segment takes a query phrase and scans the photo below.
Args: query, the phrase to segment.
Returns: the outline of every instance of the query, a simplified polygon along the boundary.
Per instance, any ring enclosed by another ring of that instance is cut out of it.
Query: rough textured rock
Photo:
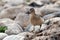
[[[5,33],[0,33],[0,40],[1,40],[7,36],[9,36]]]
[[[8,36],[3,39],[4,40],[29,40],[27,38],[23,36],[11,35],[12,36]]]
[[[29,24],[29,15],[27,14],[21,13],[23,14],[18,14],[15,20],[18,24],[24,28],[25,27]]]
[[[56,25],[54,23],[56,23],[57,28],[60,23],[58,23],[60,19],[59,17],[51,18],[51,19],[49,19],[44,22],[44,24],[43,23],[41,28],[44,28],[44,27],[50,27]],[[58,23],[58,24],[57,23]]]
[[[33,36],[36,34],[29,32],[24,32],[20,33],[17,35],[27,37],[29,40],[35,37]]]
[[[22,30],[21,25],[20,27],[17,23],[10,19],[6,18],[4,19],[0,19],[0,26],[7,26],[7,30],[5,30],[5,33],[10,34],[17,34],[23,31],[23,28]]]
[[[60,17],[60,12],[53,12],[55,13],[48,14],[42,17],[46,20],[49,19],[56,17]]]
[[[5,33],[10,34],[19,34],[20,32],[24,32],[23,31],[22,27],[15,23],[10,24],[6,25],[7,27],[8,25],[8,30],[5,31]]]
[[[32,32],[36,33],[40,31],[40,25],[38,25],[34,26],[30,24],[30,25],[27,26],[25,30],[25,31]]]
[[[5,37],[3,40],[30,40],[34,34],[32,33],[26,32],[22,32],[24,33],[21,33],[17,35],[13,35]]]
[[[60,29],[59,31],[60,27],[59,25],[60,25],[59,21],[60,23],[60,18],[58,16],[57,18],[53,18],[49,19],[46,21],[45,20],[44,26],[41,27],[41,31],[42,30],[46,30],[42,32],[44,36],[45,35],[52,35],[58,33],[59,33]],[[43,29],[43,28],[44,28],[45,29]]]
[[[19,8],[13,7],[11,8],[10,8],[3,10],[0,14],[0,18],[12,18],[16,17],[16,16],[19,12]]]
[[[58,6],[51,4],[47,5],[46,5],[40,8],[40,12],[42,15],[43,16],[49,14],[56,12],[60,12],[60,8],[59,10]]]
[[[36,37],[33,39],[31,40],[60,40],[60,35],[58,34],[54,34],[56,35],[48,36],[40,36]]]
[[[25,3],[24,2],[24,0],[3,0],[3,2],[7,2],[7,4],[14,6],[21,4]]]
[[[2,11],[1,10],[0,17],[1,18],[8,18],[15,19],[18,14],[21,14],[26,13],[26,12],[30,7],[22,5],[23,6],[19,6],[15,7],[17,6],[13,7],[10,7]]]

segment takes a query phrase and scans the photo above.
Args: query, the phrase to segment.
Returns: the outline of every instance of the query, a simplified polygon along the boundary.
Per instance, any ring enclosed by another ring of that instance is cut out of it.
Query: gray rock
[[[8,36],[3,39],[4,40],[29,40],[25,38],[27,37],[22,36],[12,35],[11,35],[12,36]]]
[[[33,37],[34,34],[32,33],[26,32],[22,32],[24,33],[21,33],[17,35],[11,35],[4,38],[3,40],[28,40],[32,37]]]
[[[21,27],[22,25],[22,28],[25,28],[29,23],[29,15],[27,14],[21,13],[23,14],[18,14],[15,20]]]
[[[49,4],[52,3],[52,4],[56,2],[57,1],[59,0],[41,0],[41,2],[45,4]]]
[[[0,40],[1,40],[7,36],[9,36],[5,33],[0,33]]]
[[[54,4],[48,4],[50,5],[46,5],[40,8],[40,12],[41,12],[43,16],[49,14],[56,12],[60,12],[60,8],[59,10],[58,6],[54,5],[56,4],[52,5]]]
[[[60,27],[59,28],[60,22],[59,24],[60,20],[60,17],[54,17],[56,18],[52,18],[45,21],[43,26],[41,26],[41,30],[45,30],[47,31],[43,31],[43,35],[45,32],[48,36],[50,34],[51,35],[52,34],[53,36],[54,32],[58,33],[60,30],[59,31]]]
[[[24,32],[20,33],[17,35],[27,37],[29,39],[33,38],[35,34],[34,34],[30,32]]]
[[[25,31],[32,32],[36,33],[40,31],[40,25],[32,26],[34,25],[28,25],[25,30]]]
[[[20,6],[10,7],[1,11],[0,16],[0,18],[8,18],[15,19],[18,14],[20,14],[24,13],[25,15],[26,12],[30,7],[22,5]]]
[[[17,24],[17,23],[10,19],[6,18],[4,19],[0,19],[0,26],[7,26],[7,30],[5,30],[5,33],[10,34],[17,34],[23,31],[23,30],[20,25]]]
[[[17,25],[19,24],[14,23],[6,25],[7,27],[8,25],[8,29],[4,32],[11,35],[12,34],[20,34],[18,33],[23,32],[23,28],[22,30],[21,26]]]
[[[49,14],[42,17],[46,20],[54,17],[56,16],[53,14]]]
[[[14,6],[21,4],[25,3],[24,2],[24,0],[3,0],[3,2],[7,2],[7,4]]]
[[[44,40],[48,39],[49,36],[39,36],[37,37],[36,37],[33,39],[31,40]]]
[[[49,19],[56,17],[60,17],[60,12],[53,12],[55,13],[48,14],[42,17],[46,20]]]

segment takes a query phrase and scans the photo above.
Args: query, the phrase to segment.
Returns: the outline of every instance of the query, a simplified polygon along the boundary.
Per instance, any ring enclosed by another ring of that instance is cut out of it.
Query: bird
[[[30,19],[29,17],[30,22],[33,26],[40,25],[45,21],[39,16],[35,14],[35,12],[34,8],[30,8],[32,9],[28,9],[30,10],[26,13],[29,14],[30,14]]]

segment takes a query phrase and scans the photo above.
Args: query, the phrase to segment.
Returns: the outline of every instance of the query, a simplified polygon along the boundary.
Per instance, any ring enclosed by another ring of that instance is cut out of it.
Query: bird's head
[[[31,8],[30,10],[29,8],[29,12],[28,10],[26,14],[35,14],[35,12],[34,8]]]

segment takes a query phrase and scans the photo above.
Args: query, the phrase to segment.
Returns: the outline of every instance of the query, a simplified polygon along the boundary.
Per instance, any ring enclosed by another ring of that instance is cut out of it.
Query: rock
[[[4,40],[29,40],[27,38],[23,36],[11,35],[12,36],[8,36],[3,39]]]
[[[51,14],[55,12],[60,12],[60,8],[59,10],[58,6],[50,5],[46,5],[40,8],[40,12],[43,16],[49,14],[53,15]]]
[[[58,33],[59,33],[60,29],[60,28],[59,24],[60,25],[59,21],[60,23],[60,18],[58,17],[53,18],[49,19],[44,22],[44,26],[41,27],[41,30],[45,30],[41,33],[43,33],[43,35],[48,35],[46,36],[52,35]]]
[[[21,13],[23,14],[18,14],[15,20],[22,28],[25,28],[29,23],[29,15],[27,14]]]
[[[33,39],[31,40],[44,40],[48,39],[49,36],[38,36],[40,37],[36,37]]]
[[[48,36],[40,36],[36,37],[33,39],[31,40],[60,40],[60,38],[59,34],[54,34],[56,35]]]
[[[13,39],[17,40],[20,40],[20,37],[15,35],[10,35],[12,36],[8,36],[3,39],[4,40],[15,40]]]
[[[54,17],[56,16],[53,14],[48,14],[42,17],[46,20]]]
[[[23,36],[29,38],[29,39],[34,38],[34,35],[36,35],[30,32],[23,32],[18,34],[19,36]]]
[[[39,4],[35,2],[33,2],[29,4],[29,6],[36,7],[42,7],[43,5],[44,4]]]
[[[11,8],[6,9],[2,11],[1,10],[0,17],[1,18],[14,18],[19,12],[19,8],[14,7],[16,8],[13,7]]]
[[[60,6],[60,0],[58,1],[54,4],[58,4],[56,5]],[[60,7],[59,7],[59,8],[60,8]]]
[[[6,18],[4,19],[0,19],[0,26],[7,26],[7,30],[5,30],[5,33],[10,34],[17,34],[23,31],[23,30],[20,25],[17,24],[17,23],[10,19]]]
[[[8,26],[8,30],[7,30],[4,32],[11,35],[12,34],[20,34],[18,33],[23,32],[23,28],[22,30],[21,26],[17,25],[19,24],[13,23],[8,25],[6,26]]]
[[[53,12],[55,13],[48,14],[42,17],[46,20],[49,19],[56,17],[60,17],[60,12]]]
[[[8,18],[2,18],[4,19],[0,19],[0,26],[6,26],[6,24],[10,24],[14,22],[14,21]]]
[[[2,7],[4,8],[2,11],[5,9],[12,7],[14,7],[8,4],[6,4]]]
[[[48,27],[48,25],[44,24],[43,23],[40,30],[46,30]]]
[[[8,18],[15,19],[18,14],[21,14],[26,13],[27,9],[31,8],[30,7],[22,5],[23,6],[19,6],[15,7],[17,6],[13,7],[10,7],[2,11],[1,10],[0,17],[1,18]]]
[[[38,25],[34,26],[30,24],[30,25],[27,26],[25,30],[25,31],[32,32],[36,33],[40,31],[40,25]]]
[[[7,4],[14,6],[21,4],[25,3],[24,2],[24,0],[3,0],[3,2],[7,2]]]
[[[1,40],[7,36],[9,36],[5,33],[0,33],[0,40]]]
[[[1,0],[0,1],[0,12],[4,9],[4,5],[7,4]]]
[[[42,23],[41,30],[43,29],[47,29],[49,27],[51,27],[49,26],[54,24],[52,23],[58,22],[60,19],[59,17],[54,17],[56,18],[52,18],[45,21],[43,25]],[[59,24],[60,24],[60,23],[59,22]]]
[[[33,34],[28,32],[25,32],[21,33],[17,35],[11,35],[4,38],[3,40],[29,40],[33,35]]]

